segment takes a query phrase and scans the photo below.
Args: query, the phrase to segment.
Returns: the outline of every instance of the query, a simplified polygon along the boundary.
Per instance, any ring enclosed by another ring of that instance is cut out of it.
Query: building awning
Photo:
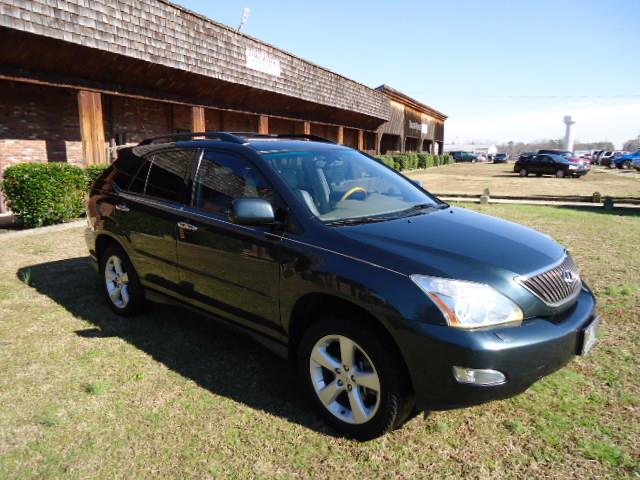
[[[121,0],[117,2],[70,0],[4,0],[0,6],[0,43],[13,46],[0,51],[0,78],[29,78],[48,83],[143,95],[165,95],[169,100],[230,108],[300,118],[308,118],[311,112],[316,120],[374,129],[390,117],[389,103],[383,93],[321,67],[164,0]]]

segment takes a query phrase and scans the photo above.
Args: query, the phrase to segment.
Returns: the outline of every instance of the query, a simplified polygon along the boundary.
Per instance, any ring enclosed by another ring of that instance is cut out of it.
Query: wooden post
[[[310,135],[311,133],[311,124],[309,121],[305,121],[303,125],[305,135]]]
[[[268,134],[269,132],[269,117],[265,115],[260,115],[259,118],[259,122],[258,126],[259,130],[258,133],[263,134]]]
[[[358,150],[363,151],[364,149],[364,133],[362,130],[358,130]]]
[[[338,128],[337,143],[342,144],[344,143],[344,130],[342,126],[339,126]]]
[[[101,164],[107,162],[101,94],[97,92],[80,90],[78,93],[78,106],[83,156],[83,161],[85,165]]]
[[[191,107],[191,132],[206,132],[205,119],[205,112],[204,107]]]

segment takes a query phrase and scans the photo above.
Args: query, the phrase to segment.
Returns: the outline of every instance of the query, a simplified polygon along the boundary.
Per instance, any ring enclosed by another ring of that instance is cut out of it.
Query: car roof
[[[308,134],[260,134],[252,132],[221,132],[212,131],[208,132],[191,132],[179,133],[145,139],[136,146],[131,147],[137,152],[144,153],[169,147],[195,148],[218,147],[225,145],[234,145],[248,147],[260,154],[264,154],[272,152],[297,151],[315,151],[336,148],[348,149],[348,147],[319,136]]]

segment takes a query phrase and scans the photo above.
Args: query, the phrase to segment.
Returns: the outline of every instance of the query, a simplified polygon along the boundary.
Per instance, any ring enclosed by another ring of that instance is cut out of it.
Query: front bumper
[[[411,322],[410,327],[399,334],[397,339],[405,355],[419,408],[436,410],[462,407],[510,397],[522,392],[539,379],[559,369],[579,353],[582,343],[582,329],[595,318],[596,299],[590,291],[584,287],[573,307],[551,318],[535,318],[526,320],[521,326],[501,327],[476,331],[464,331],[449,327],[415,322]],[[506,375],[506,383],[494,386],[479,386],[457,383],[452,374],[453,366],[498,370]]]

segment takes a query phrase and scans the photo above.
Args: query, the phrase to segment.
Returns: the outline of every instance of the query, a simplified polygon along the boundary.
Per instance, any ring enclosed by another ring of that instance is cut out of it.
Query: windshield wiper
[[[325,222],[325,224],[330,226],[351,225],[379,222],[393,219],[395,217],[381,217],[366,216],[362,217],[350,218],[343,219],[339,219]]]
[[[397,213],[396,218],[400,218],[413,215],[418,213],[423,210],[428,209],[433,209],[442,208],[441,206],[430,203],[424,203],[420,204],[417,204],[410,207]]]

